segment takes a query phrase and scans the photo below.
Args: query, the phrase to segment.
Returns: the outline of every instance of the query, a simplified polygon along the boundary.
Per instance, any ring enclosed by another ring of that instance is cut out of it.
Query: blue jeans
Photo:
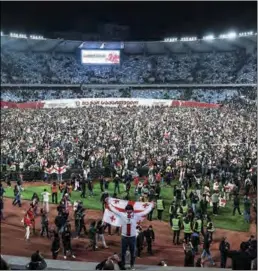
[[[250,223],[250,213],[248,213],[245,209],[244,212],[244,220],[249,223]]]
[[[121,257],[121,261],[123,266],[125,266],[125,259],[127,248],[129,247],[130,254],[131,256],[131,260],[130,265],[133,266],[135,261],[135,257],[136,243],[136,237],[128,237],[122,236],[121,243],[121,250],[122,248]]]
[[[206,256],[208,258],[211,264],[214,264],[214,262],[209,251],[207,251],[204,249],[202,254],[201,257],[203,260]]]
[[[15,198],[15,200],[13,202],[14,205],[18,204],[19,207],[21,207],[21,199],[20,195],[16,195]]]

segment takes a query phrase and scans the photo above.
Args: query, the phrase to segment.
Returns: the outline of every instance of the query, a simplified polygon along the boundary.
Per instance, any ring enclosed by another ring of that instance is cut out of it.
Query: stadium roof
[[[124,42],[124,47],[123,51],[127,54],[159,54],[178,53],[199,52],[227,51],[231,51],[239,49],[246,49],[257,46],[257,35],[248,36],[238,37],[234,39],[224,39],[204,40],[186,41],[166,42],[162,41],[152,42]],[[1,37],[1,50],[8,50],[30,52],[46,52],[69,53],[74,53],[84,41],[76,41],[60,39],[44,39],[40,40],[27,38],[14,38],[6,35]]]

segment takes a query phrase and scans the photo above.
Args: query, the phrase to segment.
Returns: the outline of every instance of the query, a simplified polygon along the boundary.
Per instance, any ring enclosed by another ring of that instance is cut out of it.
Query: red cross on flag
[[[125,207],[129,204],[133,206],[134,210],[134,215],[137,222],[142,222],[150,211],[151,211],[154,206],[154,204],[152,203],[136,202],[118,199],[116,199],[109,197],[106,201],[105,211],[103,217],[103,221],[117,227],[121,226],[121,218],[125,213]]]
[[[68,166],[64,165],[60,167],[57,167],[59,166],[54,167],[55,173],[58,174],[64,174],[66,171],[67,167]]]

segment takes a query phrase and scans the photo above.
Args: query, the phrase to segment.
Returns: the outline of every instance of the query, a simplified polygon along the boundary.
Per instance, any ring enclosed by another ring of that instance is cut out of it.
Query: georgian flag
[[[45,168],[44,171],[45,173],[49,174],[49,175],[54,173],[55,171],[54,167],[52,166],[49,168]]]
[[[227,202],[225,198],[219,198],[219,206],[221,207],[225,207]]]
[[[138,221],[136,221],[140,224],[145,218],[148,213],[154,208],[154,204],[150,202],[136,202],[118,199],[109,197],[107,200],[105,207],[105,211],[103,217],[103,221],[113,226],[120,227],[122,223],[121,222],[120,217],[116,214],[112,212],[109,206],[112,205],[113,208],[122,213],[126,212],[125,211],[125,207],[129,204],[133,205],[134,210],[134,213],[140,214],[142,213],[143,215],[139,217]]]
[[[61,167],[56,166],[55,168],[54,166],[55,173],[60,174],[64,174],[66,172],[67,166],[65,165]]]

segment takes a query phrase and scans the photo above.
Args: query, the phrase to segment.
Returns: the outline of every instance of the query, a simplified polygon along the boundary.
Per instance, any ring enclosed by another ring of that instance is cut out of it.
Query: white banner
[[[125,106],[123,107],[134,106],[171,106],[171,104],[172,100],[158,99],[143,99],[123,98],[87,98],[83,99],[70,99],[50,100],[44,101],[44,108],[67,108],[84,107],[95,106],[112,107]]]
[[[88,64],[109,65],[120,64],[120,51],[118,50],[81,50],[81,60],[82,64]]]

